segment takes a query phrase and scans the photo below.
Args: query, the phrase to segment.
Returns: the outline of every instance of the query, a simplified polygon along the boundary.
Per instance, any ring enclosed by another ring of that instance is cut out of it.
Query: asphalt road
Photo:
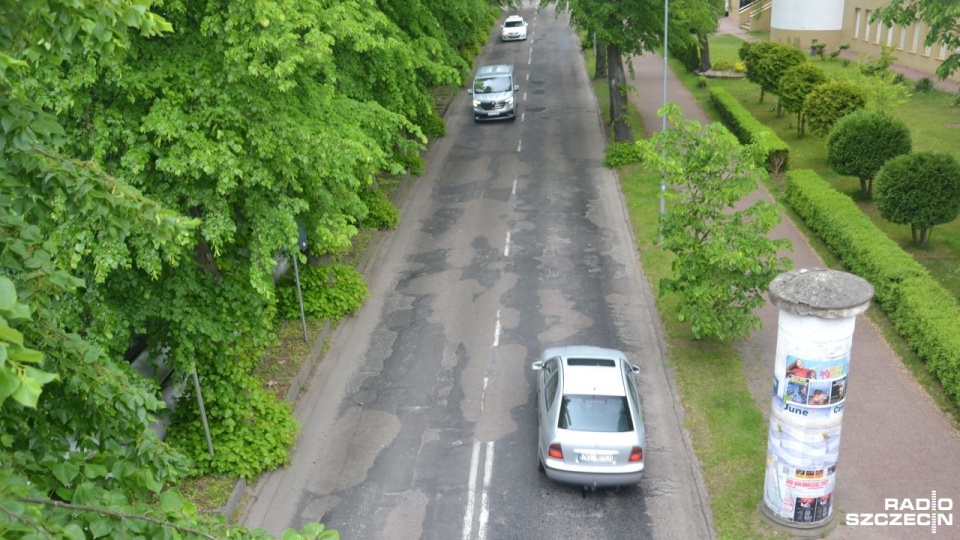
[[[663,358],[663,346],[649,288],[642,275],[615,174],[600,166],[605,140],[577,39],[566,17],[525,7],[520,13],[529,21],[530,40],[501,44],[494,34],[476,64],[514,63],[520,90],[520,117],[514,122],[474,124],[466,91],[455,99],[447,116],[447,135],[431,145],[425,175],[415,181],[401,210],[402,222],[377,251],[368,276],[372,296],[356,316],[340,325],[296,410],[303,429],[292,464],[261,479],[244,511],[242,523],[276,533],[312,521],[322,521],[348,539],[696,539],[713,537],[706,492],[682,425],[682,415]],[[638,380],[646,417],[648,474],[641,486],[582,494],[579,489],[551,483],[537,471],[534,373],[529,366],[547,346],[587,344],[623,349],[642,370]]]

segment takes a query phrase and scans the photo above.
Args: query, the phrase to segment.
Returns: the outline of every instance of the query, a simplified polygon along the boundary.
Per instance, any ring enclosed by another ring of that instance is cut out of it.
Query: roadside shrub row
[[[758,121],[750,112],[741,105],[737,99],[724,89],[711,86],[709,89],[711,101],[716,108],[723,122],[738,139],[744,144],[749,144],[759,133],[765,133],[764,140],[767,155],[766,166],[770,172],[777,173],[786,171],[788,166],[790,146],[776,135],[772,129]]]
[[[869,281],[875,288],[876,298],[900,334],[915,350],[955,403],[960,404],[960,333],[956,332],[956,321],[960,321],[960,303],[934,279],[923,266],[871,222],[849,197],[839,192],[812,170],[798,170],[787,173],[786,201],[853,272]]]

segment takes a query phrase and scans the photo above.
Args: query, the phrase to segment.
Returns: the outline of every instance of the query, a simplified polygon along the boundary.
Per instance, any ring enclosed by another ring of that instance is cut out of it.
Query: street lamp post
[[[669,0],[665,0],[664,9],[664,31],[663,54],[664,63],[663,66],[663,106],[665,107],[667,103],[667,83],[668,61],[668,28],[669,6]],[[661,217],[660,232],[660,240],[662,243],[662,218],[665,213],[665,172],[661,175],[660,184],[659,211]],[[662,131],[666,132],[667,120],[665,113],[662,116]]]

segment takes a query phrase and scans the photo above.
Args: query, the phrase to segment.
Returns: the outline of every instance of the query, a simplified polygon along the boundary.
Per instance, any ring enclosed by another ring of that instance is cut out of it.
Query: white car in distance
[[[506,41],[527,40],[527,23],[520,15],[512,15],[507,17],[503,24],[501,26],[501,40]]]

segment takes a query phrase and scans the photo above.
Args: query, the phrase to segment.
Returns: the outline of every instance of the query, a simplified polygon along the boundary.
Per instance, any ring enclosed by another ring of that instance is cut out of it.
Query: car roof
[[[523,21],[523,17],[518,15],[511,15],[506,18],[505,22],[508,21],[517,21],[515,20]]]
[[[480,67],[477,72],[477,77],[491,77],[509,74],[513,72],[513,64],[500,64],[498,65],[489,65]]]
[[[544,359],[560,357],[564,365],[563,394],[600,395],[624,396],[626,391],[623,382],[620,365],[625,356],[621,351],[591,346],[569,346],[547,349],[543,354]],[[609,365],[595,365],[598,363],[583,360],[602,360],[610,361]]]

